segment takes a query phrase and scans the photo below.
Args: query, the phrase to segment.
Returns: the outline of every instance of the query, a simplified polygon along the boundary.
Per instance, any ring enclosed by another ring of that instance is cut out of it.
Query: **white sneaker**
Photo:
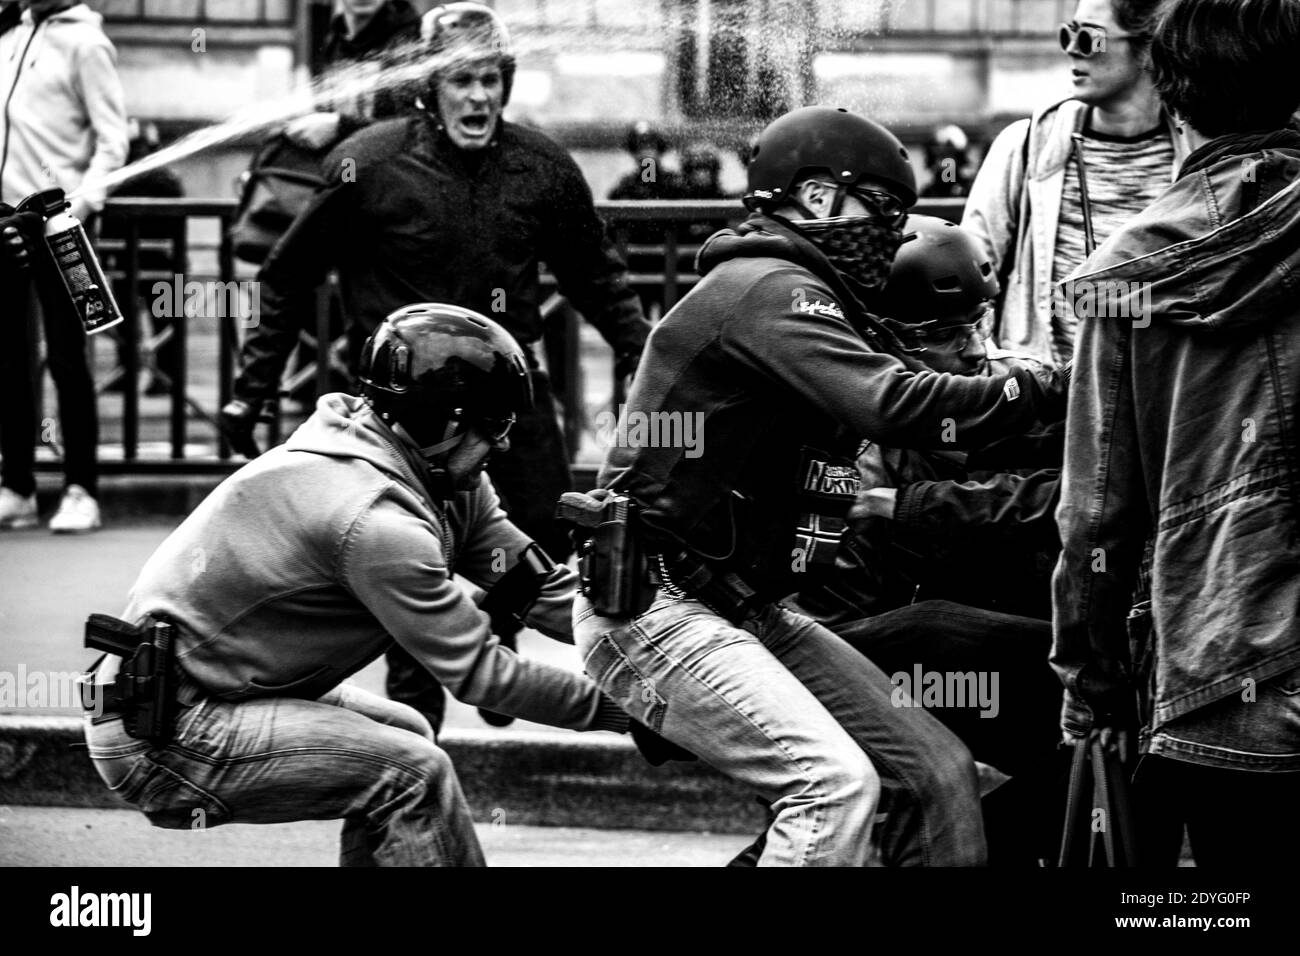
[[[98,503],[81,485],[71,484],[66,490],[55,515],[50,519],[49,526],[50,530],[56,533],[75,533],[88,532],[100,527],[102,523]]]
[[[36,498],[34,494],[24,497],[7,487],[0,487],[0,529],[17,529],[35,527],[38,523],[38,516]]]

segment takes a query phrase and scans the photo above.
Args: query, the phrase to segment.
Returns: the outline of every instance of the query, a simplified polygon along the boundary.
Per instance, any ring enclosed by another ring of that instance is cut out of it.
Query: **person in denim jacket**
[[[1058,520],[1063,550],[1054,578],[1054,664],[1066,687],[1062,725],[1069,742],[1097,726],[1123,751],[1130,749],[1128,729],[1141,726],[1135,786],[1141,850],[1147,863],[1173,863],[1185,823],[1198,864],[1248,864],[1286,858],[1300,847],[1294,815],[1300,792],[1300,225],[1300,133],[1289,123],[1300,99],[1294,52],[1300,48],[1300,5],[1292,0],[1178,0],[1159,22],[1152,50],[1157,87],[1192,149],[1174,184],[1130,224],[1116,233],[1063,285],[1080,318]],[[1150,600],[1126,627],[1140,581]]]

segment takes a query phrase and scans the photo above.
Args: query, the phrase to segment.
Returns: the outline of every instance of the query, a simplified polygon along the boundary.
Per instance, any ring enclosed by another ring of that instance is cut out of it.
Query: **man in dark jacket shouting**
[[[575,576],[563,565],[551,565],[504,515],[483,469],[489,455],[506,449],[516,414],[528,409],[530,386],[522,351],[499,325],[470,311],[436,303],[399,309],[378,328],[361,360],[365,398],[331,393],[291,439],[226,479],[160,546],[135,582],[124,617],[133,624],[148,616],[173,624],[180,681],[174,734],[164,741],[137,740],[104,688],[117,676],[119,658],[108,656],[94,674],[101,691],[85,725],[90,754],[105,782],[158,826],[171,828],[343,818],[343,865],[476,865],[483,859],[463,794],[449,759],[418,712],[341,682],[397,642],[462,700],[515,716],[578,730],[626,729],[626,717],[584,677],[519,657],[501,646],[453,573],[493,593],[509,580],[509,610],[557,640],[569,641]]]
[[[595,590],[575,602],[575,634],[589,674],[634,717],[771,800],[774,818],[760,864],[863,864],[871,854],[871,823],[884,791],[890,809],[880,851],[886,864],[979,865],[985,851],[973,761],[959,741],[922,710],[892,706],[890,682],[877,668],[825,629],[775,602],[797,588],[800,557],[795,544],[800,466],[810,448],[855,447],[866,438],[903,446],[973,447],[1026,427],[1060,396],[1027,370],[982,379],[911,370],[890,353],[898,344],[862,304],[886,279],[916,187],[905,149],[884,127],[842,110],[809,106],[778,118],[759,135],[750,158],[747,203],[755,213],[738,231],[716,234],[700,253],[701,282],[655,327],[601,476],[601,486],[631,498],[640,515],[639,541],[649,552],[659,590],[652,600],[612,608]]]
[[[261,272],[261,320],[243,346],[244,367],[223,417],[247,447],[259,407],[276,392],[284,364],[314,306],[314,290],[331,266],[337,266],[345,315],[350,316],[353,353],[388,312],[414,300],[444,301],[479,311],[498,320],[523,347],[532,371],[535,405],[520,416],[511,452],[495,458],[490,474],[512,519],[559,561],[571,547],[553,519],[555,502],[570,485],[567,455],[546,376],[537,369],[531,346],[543,335],[538,260],[545,260],[564,294],[600,331],[617,355],[616,372],[626,374],[635,366],[649,329],[621,262],[594,210],[590,191],[572,157],[545,136],[502,120],[516,69],[508,34],[490,9],[474,3],[457,3],[431,10],[423,22],[430,48],[431,78],[422,100],[427,110],[370,126],[341,143],[324,162],[325,187],[287,233]],[[400,657],[390,661],[390,692],[440,720],[442,693],[427,683],[422,670]],[[513,639],[510,622],[499,622],[500,637]]]

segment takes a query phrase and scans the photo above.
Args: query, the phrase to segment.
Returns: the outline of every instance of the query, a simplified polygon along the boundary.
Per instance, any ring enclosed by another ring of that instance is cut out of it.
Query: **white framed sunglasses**
[[[1119,39],[1144,38],[1144,34],[1116,33],[1109,33],[1105,27],[1089,25],[1080,26],[1076,21],[1060,24],[1058,39],[1062,51],[1068,53],[1073,49],[1082,57],[1087,58],[1106,51],[1108,39]]]

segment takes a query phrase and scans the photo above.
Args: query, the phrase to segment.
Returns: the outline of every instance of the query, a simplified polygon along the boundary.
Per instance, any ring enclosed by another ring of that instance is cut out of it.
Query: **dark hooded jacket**
[[[738,229],[719,232],[706,243],[699,256],[700,283],[654,328],[599,482],[637,498],[654,544],[668,551],[679,541],[738,574],[763,595],[775,599],[797,590],[802,565],[795,537],[804,474],[820,451],[846,449],[850,455],[865,438],[900,447],[971,448],[1025,429],[1061,395],[1049,372],[1047,384],[1023,368],[1005,376],[975,379],[911,369],[891,353],[898,344],[866,311],[825,257],[782,220],[755,215]],[[675,428],[695,441],[673,440]]]
[[[1073,278],[1073,292],[1120,289],[1150,301],[1147,315],[1085,317],[1079,325],[1059,519],[1063,552],[1054,577],[1055,635],[1053,663],[1068,688],[1064,726],[1075,732],[1131,710],[1134,684],[1149,691],[1151,729],[1300,665],[1300,134],[1281,132],[1215,140],[1190,156],[1172,187],[1096,252]],[[1150,548],[1150,645],[1130,648],[1126,626],[1144,550]],[[1134,660],[1152,662],[1136,675]]]

